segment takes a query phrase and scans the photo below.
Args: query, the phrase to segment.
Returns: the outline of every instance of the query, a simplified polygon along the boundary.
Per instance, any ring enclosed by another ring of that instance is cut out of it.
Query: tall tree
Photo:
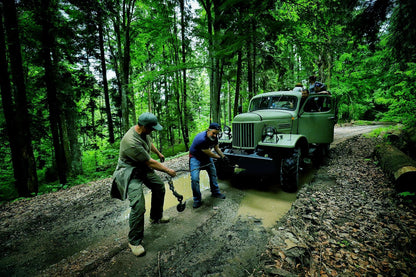
[[[12,155],[15,183],[19,196],[29,196],[31,192],[38,193],[38,184],[35,161],[32,146],[30,128],[31,122],[27,107],[27,102],[25,80],[23,73],[21,50],[19,35],[19,31],[15,4],[14,0],[1,0],[0,7],[1,20],[4,15],[4,21],[5,31],[3,27],[3,19],[0,23],[0,74],[1,92],[4,111],[7,124],[7,128]],[[8,65],[7,59],[6,34],[7,34],[8,49],[12,76],[12,83],[9,78]]]
[[[67,184],[67,161],[64,148],[64,132],[62,124],[61,111],[61,104],[58,100],[56,82],[57,78],[55,73],[56,71],[56,66],[53,61],[57,62],[57,59],[52,58],[52,54],[56,54],[55,43],[55,35],[54,31],[55,27],[53,23],[57,9],[57,4],[55,0],[41,0],[40,7],[40,21],[42,28],[42,55],[44,64],[45,72],[44,80],[46,85],[49,110],[49,117],[52,134],[54,150],[56,159],[56,163],[60,184]]]
[[[119,62],[119,67],[115,74],[119,74],[120,84],[122,123],[122,129],[125,133],[130,128],[129,117],[129,98],[132,93],[132,86],[130,82],[131,51],[132,33],[131,26],[136,6],[136,0],[122,0],[122,4],[117,0],[116,2],[115,9],[112,14],[113,16],[113,22],[114,32],[116,36],[117,44],[117,58]]]
[[[97,21],[99,36],[99,40],[100,56],[102,76],[103,80],[102,81],[104,90],[105,106],[109,136],[109,142],[114,144],[114,130],[111,109],[109,94],[108,88],[107,71],[105,54],[104,43],[104,32],[103,27],[105,18],[103,16],[104,11],[99,6],[97,13]]]
[[[240,94],[241,83],[242,73],[242,52],[240,49],[237,53],[237,69],[235,95],[234,99],[233,116],[236,116],[238,113],[239,104]]]
[[[200,5],[201,4],[205,11],[207,19],[206,23],[207,29],[208,53],[208,57],[209,63],[208,68],[209,76],[210,98],[210,117],[211,121],[218,121],[219,117],[219,104],[217,98],[215,94],[215,89],[216,85],[215,83],[216,69],[216,65],[214,42],[214,33],[213,29],[214,21],[213,8],[215,0],[199,0]]]
[[[184,145],[185,143],[185,151],[189,151],[189,137],[188,122],[189,118],[187,104],[187,86],[186,63],[186,50],[187,40],[185,34],[186,28],[185,17],[186,19],[185,10],[185,0],[180,0],[181,23],[181,36],[182,46],[181,44],[182,52],[182,67],[183,65],[182,72],[183,76],[182,77],[182,98],[183,116],[184,118],[182,130]]]

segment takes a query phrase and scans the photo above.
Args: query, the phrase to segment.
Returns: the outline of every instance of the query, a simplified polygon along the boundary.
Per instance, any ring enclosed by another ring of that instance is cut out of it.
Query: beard
[[[215,141],[216,138],[212,136],[207,135],[207,136],[211,141]]]

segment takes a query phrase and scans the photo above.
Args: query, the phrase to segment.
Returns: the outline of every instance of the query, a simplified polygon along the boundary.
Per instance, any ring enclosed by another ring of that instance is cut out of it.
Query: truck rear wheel
[[[290,192],[296,192],[299,185],[299,174],[300,164],[301,152],[300,148],[295,148],[292,153],[282,159],[280,165],[280,183],[283,191]]]
[[[318,146],[313,156],[313,157],[312,161],[315,168],[319,168],[323,163],[325,159],[328,155],[329,151],[329,144],[322,144]]]

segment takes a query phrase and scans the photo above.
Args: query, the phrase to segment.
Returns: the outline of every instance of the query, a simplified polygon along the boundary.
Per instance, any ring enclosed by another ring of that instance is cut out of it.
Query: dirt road
[[[276,222],[289,210],[296,199],[296,194],[287,194],[279,190],[274,180],[259,180],[258,176],[239,175],[229,181],[221,181],[220,188],[228,197],[224,200],[212,198],[207,190],[203,194],[204,205],[198,209],[192,209],[189,180],[184,177],[174,181],[178,192],[184,195],[187,200],[187,206],[184,212],[178,213],[175,207],[177,203],[168,190],[165,208],[165,214],[171,216],[171,223],[153,225],[146,223],[144,243],[147,253],[145,257],[136,258],[127,247],[128,217],[128,201],[123,202],[109,197],[110,178],[22,201],[0,206],[0,246],[2,250],[0,258],[0,276],[74,276],[81,275],[96,276],[230,276],[267,275],[264,264],[269,261],[267,255],[269,241],[275,231]],[[336,128],[334,147],[339,143],[353,136],[371,131],[379,126],[353,127]],[[177,170],[187,169],[187,156],[165,162]],[[310,170],[303,177],[304,182],[309,183],[316,171]]]

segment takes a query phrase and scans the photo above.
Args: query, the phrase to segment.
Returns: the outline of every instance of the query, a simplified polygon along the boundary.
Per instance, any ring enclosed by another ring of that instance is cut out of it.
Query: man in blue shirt
[[[316,81],[316,76],[313,75],[309,77],[309,84],[310,82],[309,93],[311,94],[318,93],[322,91],[326,91],[327,89],[326,84]]]
[[[225,195],[220,192],[217,180],[216,168],[213,162],[212,158],[221,159],[226,158],[218,146],[218,135],[221,130],[219,123],[211,123],[207,131],[197,134],[191,146],[189,153],[190,158],[189,162],[193,195],[193,208],[199,208],[202,204],[200,188],[200,170],[206,170],[209,177],[212,196],[221,199],[225,199]],[[217,154],[211,151],[213,147]]]

